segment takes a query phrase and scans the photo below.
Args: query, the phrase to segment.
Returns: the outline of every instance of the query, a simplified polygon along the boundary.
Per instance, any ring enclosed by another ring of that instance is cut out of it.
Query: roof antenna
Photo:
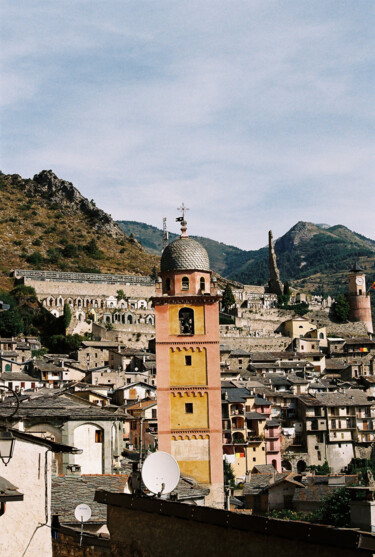
[[[189,208],[185,207],[184,203],[182,203],[180,208],[177,208],[178,211],[182,211],[182,216],[176,218],[176,222],[181,222],[181,238],[184,238],[188,237],[186,232],[187,230],[187,223],[185,219],[185,211],[189,211]]]
[[[167,219],[165,216],[163,219],[163,226],[162,245],[162,250],[163,252],[168,243],[169,235],[167,229]]]

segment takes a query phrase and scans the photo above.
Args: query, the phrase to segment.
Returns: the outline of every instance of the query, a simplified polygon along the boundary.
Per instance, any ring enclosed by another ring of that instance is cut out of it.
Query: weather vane
[[[185,219],[185,212],[189,210],[190,209],[186,207],[184,203],[183,204],[182,202],[181,207],[177,208],[177,210],[182,212],[182,216],[176,218],[176,222],[181,222],[181,229],[182,235],[183,237],[187,236],[186,232],[187,228],[187,223]]]

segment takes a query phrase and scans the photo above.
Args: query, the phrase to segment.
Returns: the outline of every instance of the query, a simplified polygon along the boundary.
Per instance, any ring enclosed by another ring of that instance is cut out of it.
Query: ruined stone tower
[[[365,324],[369,333],[373,333],[373,328],[371,312],[371,307],[370,294],[366,292],[366,276],[364,271],[356,262],[354,266],[350,271],[348,276],[349,282],[349,298],[350,308],[349,319],[352,321],[361,321]]]
[[[268,282],[268,291],[274,294],[279,295],[283,294],[283,284],[280,279],[280,276],[276,260],[276,256],[273,243],[273,235],[271,229],[269,232],[269,268],[270,278]]]

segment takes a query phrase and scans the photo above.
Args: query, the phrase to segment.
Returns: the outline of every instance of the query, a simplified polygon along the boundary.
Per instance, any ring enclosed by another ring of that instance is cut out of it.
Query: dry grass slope
[[[0,289],[10,289],[12,284],[8,277],[10,270],[17,268],[37,268],[47,270],[136,274],[146,275],[151,273],[153,266],[159,267],[159,257],[146,253],[138,242],[128,237],[119,229],[112,235],[97,217],[64,200],[61,204],[54,202],[42,191],[38,191],[38,185],[32,180],[26,180],[17,175],[0,175]],[[119,228],[112,220],[114,227]]]

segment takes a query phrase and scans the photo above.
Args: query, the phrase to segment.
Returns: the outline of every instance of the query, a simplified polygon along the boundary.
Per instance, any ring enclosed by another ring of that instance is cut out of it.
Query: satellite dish
[[[88,505],[84,504],[81,504],[76,507],[74,512],[76,520],[80,522],[84,522],[88,521],[91,517],[91,509]]]
[[[167,494],[173,491],[176,487],[180,478],[180,471],[177,461],[168,453],[162,451],[158,451],[148,456],[144,462],[142,469],[142,480],[149,491],[155,494]]]

